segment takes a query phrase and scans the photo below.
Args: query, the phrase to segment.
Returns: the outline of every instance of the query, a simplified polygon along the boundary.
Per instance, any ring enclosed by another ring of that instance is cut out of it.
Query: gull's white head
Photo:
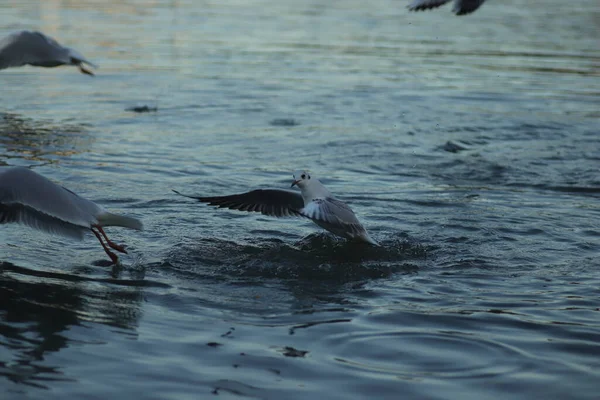
[[[303,170],[301,171],[296,171],[294,174],[294,179],[291,186],[297,186],[300,190],[305,203],[305,204],[317,198],[321,198],[334,197],[320,182],[316,177],[310,175],[308,171]]]
[[[302,191],[302,189],[306,189],[309,184],[312,183],[311,176],[307,171],[303,170],[301,171],[295,171],[293,177],[294,179],[292,183],[291,187],[296,186],[298,186]]]

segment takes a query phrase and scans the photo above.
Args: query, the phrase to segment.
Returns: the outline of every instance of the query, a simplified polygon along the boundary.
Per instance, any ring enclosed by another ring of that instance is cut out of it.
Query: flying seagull
[[[28,169],[20,167],[1,167],[0,172],[0,224],[11,223],[19,223],[46,232],[70,237],[81,240],[86,231],[91,230],[98,239],[105,251],[115,264],[119,259],[108,247],[126,254],[125,248],[110,241],[102,228],[108,226],[117,226],[140,230],[143,224],[137,219],[108,212],[102,207],[91,201],[81,197],[69,190]]]
[[[482,5],[485,0],[454,0],[453,12],[457,15],[464,15],[472,13],[476,10]],[[452,0],[414,0],[408,7],[410,11],[419,11],[431,9],[436,8]]]
[[[94,76],[94,73],[83,66],[84,63],[94,68],[98,67],[86,59],[76,50],[63,46],[52,38],[40,32],[23,30],[15,32],[0,40],[0,69],[30,65],[44,67],[55,67],[63,65],[74,65],[78,67],[82,73]]]
[[[336,198],[323,186],[319,180],[312,176],[306,171],[299,171],[294,173],[294,179],[291,186],[297,186],[300,190],[300,194],[296,191],[279,189],[258,189],[245,193],[226,196],[212,197],[202,197],[185,195],[173,190],[177,194],[204,202],[217,207],[250,212],[259,212],[265,215],[279,217],[295,216],[308,218],[321,227],[334,234],[348,239],[362,241],[374,245],[379,244],[371,238],[350,207],[342,201]]]

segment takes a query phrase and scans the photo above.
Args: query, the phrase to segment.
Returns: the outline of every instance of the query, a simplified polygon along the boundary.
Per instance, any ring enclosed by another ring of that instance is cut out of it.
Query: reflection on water
[[[57,162],[64,157],[68,157],[88,151],[93,141],[93,137],[87,134],[85,125],[80,124],[58,123],[52,120],[36,120],[13,113],[5,113],[0,115],[0,158],[10,159],[14,158],[47,163]]]
[[[140,287],[129,285],[125,286],[101,284],[98,280],[80,278],[76,275],[43,272],[30,270],[0,261],[0,340],[3,348],[12,350],[8,353],[0,352],[0,374],[14,382],[46,388],[49,382],[55,380],[70,380],[69,376],[63,372],[61,367],[45,362],[48,353],[57,352],[73,343],[73,339],[69,339],[62,333],[76,326],[86,327],[88,323],[100,323],[119,328],[134,335],[141,312],[140,305],[143,295]],[[95,343],[91,336],[87,344]]]

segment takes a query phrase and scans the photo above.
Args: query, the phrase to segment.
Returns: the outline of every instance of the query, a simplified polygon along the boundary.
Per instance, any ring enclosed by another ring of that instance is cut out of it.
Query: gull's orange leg
[[[100,242],[103,248],[106,253],[111,259],[111,261],[115,264],[119,263],[118,262],[118,256],[111,251],[110,250],[105,244],[102,239],[102,238],[99,233],[95,231],[93,227],[92,226],[91,230]]]
[[[93,225],[93,228],[96,228],[102,235],[106,241],[107,244],[112,248],[120,252],[127,254],[127,252],[124,247],[113,242],[109,239],[101,226],[97,225]]]

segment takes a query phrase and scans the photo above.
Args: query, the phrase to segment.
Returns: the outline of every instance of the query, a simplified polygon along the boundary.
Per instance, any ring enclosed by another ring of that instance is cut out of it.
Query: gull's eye
[[[308,175],[308,179],[311,179],[310,175]]]
[[[301,179],[306,179],[306,175],[304,174],[302,174],[301,177]]]

